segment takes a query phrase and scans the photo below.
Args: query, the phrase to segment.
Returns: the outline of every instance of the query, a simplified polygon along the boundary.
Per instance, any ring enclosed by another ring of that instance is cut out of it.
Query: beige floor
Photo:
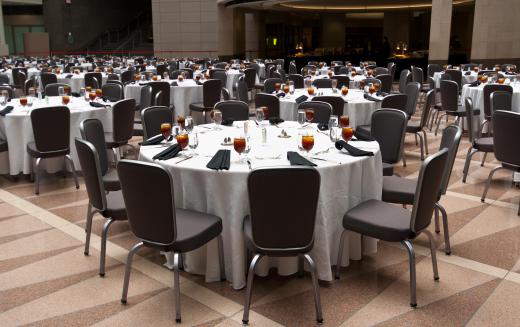
[[[363,261],[353,261],[349,267],[342,270],[342,277],[339,281],[321,284],[321,294],[326,326],[401,326],[405,325],[438,326],[520,326],[520,218],[517,213],[520,191],[511,185],[511,173],[497,173],[486,203],[481,203],[480,196],[489,170],[497,164],[491,155],[483,168],[479,166],[480,155],[475,156],[467,183],[461,181],[464,158],[469,145],[465,137],[455,164],[448,193],[441,201],[448,211],[453,254],[447,257],[443,252],[443,234],[437,235],[440,282],[433,282],[431,274],[431,264],[424,237],[417,240],[418,266],[418,309],[411,309],[408,304],[408,270],[407,255],[403,249],[392,244],[380,243],[377,254],[366,256]],[[164,258],[154,251],[143,250],[134,265],[128,303],[125,307],[119,301],[122,286],[123,266],[128,250],[135,241],[126,222],[115,223],[110,232],[106,278],[97,275],[100,243],[99,236],[104,218],[96,216],[90,257],[83,256],[84,228],[87,198],[84,185],[76,191],[70,176],[48,175],[44,178],[40,196],[32,195],[33,186],[25,177],[15,181],[0,177],[0,325],[77,326],[95,325],[106,326],[174,326],[173,274],[162,266]],[[250,323],[259,326],[314,326],[314,310],[309,275],[304,278],[278,276],[274,270],[268,278],[256,278]],[[183,274],[181,279],[183,326],[240,326],[244,291],[234,291],[228,283],[205,283],[203,277]],[[397,166],[397,172],[403,176],[415,177],[421,165],[413,136],[408,136],[406,144],[408,167]],[[430,152],[436,151],[440,138],[429,133]]]

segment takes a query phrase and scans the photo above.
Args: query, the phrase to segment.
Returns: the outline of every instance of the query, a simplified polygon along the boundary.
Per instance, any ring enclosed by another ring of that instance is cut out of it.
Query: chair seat
[[[8,143],[6,141],[0,140],[0,152],[3,152],[8,151]]]
[[[413,204],[417,184],[416,180],[409,179],[396,176],[383,176],[383,183],[382,200],[386,202],[402,204]]]
[[[383,176],[392,176],[394,173],[394,166],[391,164],[383,162]]]
[[[70,149],[69,148],[61,150],[55,151],[44,151],[44,152],[37,150],[35,143],[36,142],[29,142],[27,145],[27,151],[30,156],[34,158],[50,158],[64,156],[69,154],[70,153]]]
[[[107,206],[106,210],[102,212],[102,215],[107,218],[111,218],[115,220],[127,220],[126,208],[125,205],[122,193],[121,191],[117,191],[113,192],[109,192],[106,196],[107,202]]]
[[[276,257],[280,257],[295,256],[302,253],[307,253],[311,251],[313,246],[313,242],[303,249],[301,248],[291,249],[293,248],[283,249],[278,248],[271,250],[266,251],[265,249],[260,249],[255,245],[253,241],[252,228],[250,216],[246,216],[244,219],[243,228],[245,236],[245,242],[247,248],[255,253],[261,253],[269,256]]]
[[[122,188],[121,187],[118,174],[116,169],[112,169],[107,172],[102,178],[103,183],[105,190],[110,192],[114,191],[118,191]]]
[[[494,152],[494,148],[493,137],[484,137],[482,138],[476,139],[474,142],[473,147],[479,151],[486,152]]]
[[[203,103],[193,103],[189,105],[189,109],[193,111],[201,112],[210,111],[214,108],[210,107],[205,107]]]
[[[108,149],[116,148],[129,143],[127,142],[129,141],[118,142],[114,141],[113,138],[113,134],[108,132],[106,132],[105,135],[105,142],[107,146]]]
[[[353,231],[371,237],[391,242],[397,242],[413,238],[417,235],[410,229],[411,212],[395,205],[376,200],[369,200],[349,210],[343,217],[343,227],[348,230]]]
[[[176,226],[177,236],[175,241],[173,244],[166,246],[159,246],[155,244],[150,244],[147,242],[143,242],[148,246],[158,248],[164,251],[171,251],[183,253],[192,251],[204,245],[222,233],[222,221],[219,217],[212,215],[189,210],[176,208]]]
[[[422,128],[418,122],[413,122],[409,121],[407,126],[406,128],[406,132],[409,133],[417,133],[422,131]]]

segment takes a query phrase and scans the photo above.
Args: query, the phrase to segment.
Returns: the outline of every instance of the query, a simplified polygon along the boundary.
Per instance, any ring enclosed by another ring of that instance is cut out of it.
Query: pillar
[[[434,63],[447,63],[449,55],[449,49],[451,28],[452,12],[452,0],[433,0],[432,3],[431,22],[430,33],[429,58],[429,62]]]
[[[5,56],[9,55],[9,49],[7,43],[6,45],[5,33],[5,29],[3,15],[2,5],[2,1],[0,0],[0,56]]]
[[[258,13],[245,13],[245,54],[246,58],[254,59],[260,57],[260,28],[261,30],[260,22],[260,18]]]

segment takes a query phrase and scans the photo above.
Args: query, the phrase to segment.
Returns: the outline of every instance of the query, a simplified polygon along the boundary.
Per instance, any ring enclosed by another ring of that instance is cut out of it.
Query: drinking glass
[[[306,114],[305,110],[301,109],[297,111],[297,120],[301,127],[303,127],[303,125],[305,122],[306,118]]]
[[[103,97],[102,96],[102,89],[96,89],[95,92],[96,96],[99,98]]]
[[[5,104],[6,106],[7,101],[7,97],[3,94],[1,94],[0,97],[0,105],[4,106]]]
[[[27,96],[27,105],[28,107],[32,107],[33,103],[33,101],[34,97],[29,96],[28,98]]]
[[[264,111],[262,108],[257,108],[255,112],[255,116],[257,124],[260,125],[261,125],[263,121],[265,116]]]
[[[264,119],[269,119],[269,108],[267,106],[263,106],[259,108],[262,109],[262,110],[264,114]]]
[[[179,145],[183,151],[188,145],[189,143],[189,138],[188,134],[184,131],[183,131],[176,135],[176,140]]]
[[[222,112],[219,110],[213,110],[213,118],[215,125],[216,125],[215,130],[220,130],[221,128],[220,126],[222,122]]]
[[[312,82],[311,78],[306,78],[304,82],[306,88],[310,88],[312,86]]]
[[[309,123],[311,123],[314,117],[314,110],[312,109],[306,109],[305,112],[306,121]]]
[[[288,83],[289,87],[289,92],[292,96],[294,94],[295,90],[294,83],[293,81],[289,81]]]
[[[191,133],[193,131],[194,127],[194,122],[192,116],[187,116],[185,119],[185,123],[184,121],[186,131],[189,133]]]
[[[332,85],[332,89],[335,93],[337,90],[337,85],[338,81],[337,79],[332,79],[331,81]]]
[[[68,105],[68,104],[70,101],[70,97],[67,95],[63,95],[62,98],[62,102],[64,105]]]
[[[177,118],[177,122],[179,126],[183,129],[185,129],[185,117],[181,115],[180,114]]]
[[[171,123],[162,123],[160,126],[160,130],[163,137],[166,141],[167,144],[168,142],[169,137],[172,135],[172,127]]]
[[[332,128],[328,128],[330,129],[330,133],[329,135],[331,142],[336,143],[341,137],[341,135],[342,129],[338,127],[334,127]]]
[[[349,91],[348,87],[344,86],[341,88],[341,92],[342,96],[346,96],[347,95]]]
[[[347,143],[351,139],[354,133],[354,131],[352,127],[343,127],[342,130],[342,137]]]
[[[235,137],[233,143],[234,148],[235,150],[239,155],[239,162],[243,161],[242,153],[246,150],[246,146],[247,144],[245,136],[241,135],[242,136]]]
[[[84,98],[85,100],[86,96],[86,92],[85,88],[81,88],[80,91],[80,96]]]
[[[192,155],[196,155],[195,151],[198,146],[199,142],[198,137],[198,133],[193,133],[189,139],[189,148],[191,149],[192,153]]]
[[[4,90],[1,92],[1,96],[4,98],[3,105],[5,105],[9,100],[9,95],[8,91]]]
[[[25,107],[27,104],[27,98],[25,96],[21,96],[19,100],[21,105]]]
[[[332,127],[337,127],[338,125],[338,116],[334,115],[331,115],[329,119],[329,121],[328,125],[329,129],[334,128]]]
[[[65,93],[64,87],[60,86],[59,88],[58,86],[58,94],[60,97],[64,95]]]
[[[307,154],[311,151],[314,146],[314,136],[311,131],[303,131],[305,132],[301,133],[301,147]]]
[[[341,127],[345,127],[349,126],[349,116],[345,115],[343,115],[339,117],[339,126]]]
[[[96,93],[94,92],[90,92],[89,94],[89,98],[92,102],[93,101],[96,99]]]

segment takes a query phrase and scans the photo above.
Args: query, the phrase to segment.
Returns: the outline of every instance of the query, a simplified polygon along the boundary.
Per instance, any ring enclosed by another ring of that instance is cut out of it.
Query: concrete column
[[[226,57],[229,56],[233,56],[234,44],[234,34],[233,21],[234,23],[233,9],[229,9],[222,5],[218,5],[217,13],[218,29],[218,55]]]
[[[0,56],[5,56],[9,55],[9,49],[7,44],[6,44],[4,23],[2,5],[2,0],[0,0]]]
[[[345,14],[322,14],[321,19],[322,29],[321,46],[324,48],[345,48],[346,28],[346,19]]]
[[[431,22],[430,33],[429,62],[440,63],[445,63],[448,61],[452,14],[452,0],[433,0],[432,3]]]
[[[260,34],[260,16],[256,13],[245,13],[245,52],[246,58],[252,58],[250,59],[259,58],[260,46],[259,36]]]

